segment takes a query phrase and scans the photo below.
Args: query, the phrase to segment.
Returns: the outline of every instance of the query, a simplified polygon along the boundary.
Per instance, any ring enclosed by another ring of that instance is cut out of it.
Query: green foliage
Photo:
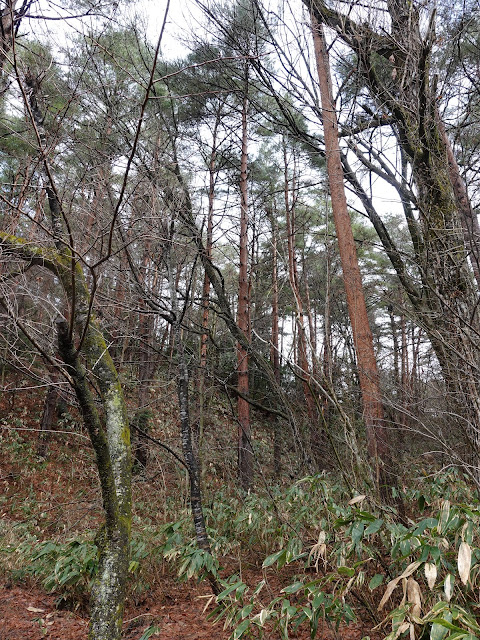
[[[58,594],[58,602],[67,602],[75,607],[86,604],[98,565],[96,545],[91,541],[74,539],[64,543],[59,543],[51,541],[45,541],[37,543],[32,546],[30,542],[25,543],[19,547],[19,552],[25,556],[27,575],[40,579],[42,584],[46,591]]]
[[[415,490],[407,490],[401,495],[409,517],[399,515],[394,508],[379,506],[367,496],[347,496],[343,488],[320,476],[307,478],[285,490],[273,489],[270,497],[247,496],[243,499],[220,492],[206,516],[215,554],[228,554],[235,548],[242,554],[263,551],[264,579],[254,586],[237,575],[219,579],[224,588],[210,617],[224,621],[232,630],[231,638],[260,637],[273,630],[285,639],[300,626],[308,628],[312,638],[316,638],[320,622],[338,628],[359,618],[370,619],[373,628],[380,624],[386,638],[393,640],[405,634],[435,640],[475,639],[479,637],[477,593],[479,585],[480,565],[479,535],[480,511],[464,478],[458,472],[452,471],[416,484]],[[205,577],[206,557],[195,550],[189,521],[185,518],[168,525],[162,530],[163,542],[158,548],[164,558],[178,562],[178,573],[182,578]],[[219,577],[218,565],[208,556],[209,570]],[[278,579],[271,583],[268,577],[277,573]]]
[[[24,540],[15,548],[11,546],[0,549],[0,553],[17,555],[16,564],[22,567],[13,571],[11,575],[13,579],[25,579],[29,577],[40,581],[46,591],[57,595],[57,604],[65,604],[76,609],[87,605],[94,579],[98,569],[98,549],[94,541],[88,539],[74,538],[64,542],[58,542],[50,540],[40,541],[31,535],[24,533]],[[135,539],[131,541],[129,572],[135,584],[133,589],[136,593],[149,587],[144,583],[139,570],[142,562],[148,555],[146,540]]]
[[[160,627],[158,625],[154,624],[150,625],[147,629],[146,628],[139,640],[147,640],[160,631]]]
[[[289,638],[298,627],[306,628],[314,639],[324,624],[337,629],[358,619],[379,629],[388,640],[395,640],[406,635],[433,640],[474,640],[480,637],[477,596],[480,580],[480,509],[465,479],[457,472],[451,471],[432,479],[419,479],[414,488],[402,492],[406,515],[400,517],[394,508],[379,505],[367,495],[352,496],[340,485],[323,476],[312,476],[283,489],[273,487],[269,496],[228,494],[226,490],[216,492],[214,502],[206,508],[207,527],[212,547],[212,555],[198,549],[189,510],[182,509],[178,520],[159,527],[152,522],[142,525],[139,537],[132,542],[130,567],[131,583],[130,593],[135,595],[148,589],[152,568],[166,562],[173,564],[180,580],[203,580],[213,575],[223,587],[209,618],[223,621],[231,630],[231,639],[267,636],[274,631],[281,638]],[[19,558],[23,578],[30,576],[40,581],[43,587],[71,606],[85,605],[97,567],[97,548],[91,540],[77,538],[63,542],[39,541],[27,530],[23,530],[24,543],[10,546],[9,552]],[[256,583],[244,574],[227,575],[218,558],[244,557],[263,569],[263,579]],[[152,624],[144,632],[145,638],[156,633]]]

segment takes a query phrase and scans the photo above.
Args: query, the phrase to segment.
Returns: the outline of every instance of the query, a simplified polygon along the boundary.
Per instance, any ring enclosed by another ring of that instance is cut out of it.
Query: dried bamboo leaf
[[[366,497],[366,495],[358,495],[351,499],[348,503],[348,505],[353,505],[363,501]]]
[[[400,606],[402,606],[404,605],[406,601],[407,591],[407,584],[408,580],[405,578],[403,578],[402,581],[403,596],[401,601]]]
[[[421,616],[421,592],[420,587],[418,583],[414,578],[410,577],[407,583],[407,594],[408,602],[412,603],[412,615],[418,618]]]
[[[450,602],[452,596],[454,583],[453,578],[451,574],[448,574],[445,580],[444,587],[444,591],[447,602]]]
[[[381,611],[385,605],[387,601],[393,592],[400,580],[404,578],[408,578],[422,563],[417,561],[409,565],[402,574],[388,583],[387,588],[378,606],[378,611]]]
[[[425,575],[429,588],[432,590],[435,584],[437,576],[437,568],[435,564],[431,563],[425,563]]]
[[[462,541],[459,549],[458,558],[458,570],[460,578],[463,584],[466,585],[468,581],[470,572],[471,564],[471,560],[472,554],[470,546],[466,542]]]
[[[401,579],[402,578],[398,577],[388,583],[387,588],[378,606],[378,611],[381,611],[394,590]]]
[[[407,578],[415,572],[416,570],[422,563],[418,561],[411,563],[399,577],[400,579],[403,578]]]
[[[394,635],[393,640],[395,640],[410,627],[410,623],[406,622],[404,622],[400,624],[396,630]]]

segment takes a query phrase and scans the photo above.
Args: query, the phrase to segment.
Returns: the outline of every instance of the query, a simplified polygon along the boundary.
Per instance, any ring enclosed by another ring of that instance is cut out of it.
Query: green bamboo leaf
[[[245,632],[250,626],[250,624],[251,624],[249,619],[245,619],[238,625],[234,631],[233,636],[233,640],[237,640],[242,637]]]
[[[304,583],[299,581],[297,581],[281,590],[281,593],[290,594],[296,593],[298,591],[304,587]]]
[[[151,625],[146,629],[142,635],[139,640],[148,640],[155,634],[160,632],[160,628],[158,625],[154,624],[152,625]]]
[[[385,577],[381,574],[375,574],[372,578],[369,583],[369,589],[372,591],[376,588],[381,585]]]
[[[368,526],[365,530],[364,534],[365,536],[370,535],[371,535],[378,532],[383,524],[384,520],[382,519],[376,519],[375,521]]]

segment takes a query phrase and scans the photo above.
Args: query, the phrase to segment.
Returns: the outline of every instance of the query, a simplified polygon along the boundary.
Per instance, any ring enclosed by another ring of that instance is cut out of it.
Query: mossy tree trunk
[[[32,243],[5,233],[0,233],[0,247],[3,252],[45,268],[58,277],[68,301],[73,320],[73,327],[62,317],[57,321],[59,353],[65,365],[66,372],[75,391],[80,408],[95,454],[101,489],[105,522],[97,538],[99,550],[99,568],[91,598],[91,616],[89,640],[120,640],[128,574],[130,537],[131,533],[131,466],[130,433],[124,396],[117,372],[98,323],[91,311],[90,298],[83,270],[66,249],[62,252],[52,248],[35,247]],[[93,370],[101,396],[103,415],[100,415],[88,378],[89,373]]]

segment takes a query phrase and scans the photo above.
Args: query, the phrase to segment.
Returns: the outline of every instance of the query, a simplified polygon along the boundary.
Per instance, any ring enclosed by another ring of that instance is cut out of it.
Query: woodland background
[[[213,632],[233,638],[400,637],[462,640],[479,637],[480,341],[479,117],[479,9],[477,1],[323,1],[197,0],[181,14],[174,6],[74,0],[60,7],[53,2],[2,2],[0,44],[0,220],[1,506],[0,555],[7,626],[3,638],[88,637],[92,639],[171,637],[199,638]],[[188,630],[167,626],[180,609],[188,619]]]

